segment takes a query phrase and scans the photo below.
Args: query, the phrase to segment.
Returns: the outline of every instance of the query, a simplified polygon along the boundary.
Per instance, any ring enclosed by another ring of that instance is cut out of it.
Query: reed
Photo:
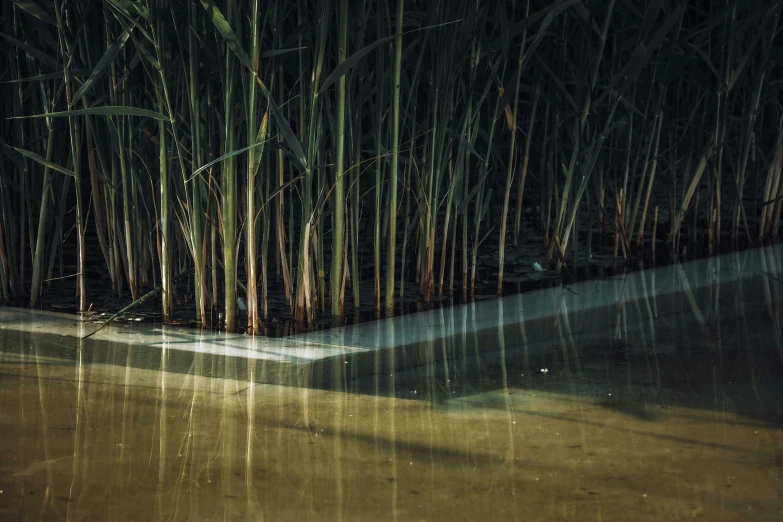
[[[338,316],[359,306],[394,314],[407,285],[418,284],[420,300],[459,289],[467,296],[485,283],[504,291],[510,266],[549,262],[560,269],[590,262],[593,251],[614,246],[615,257],[636,258],[654,253],[659,228],[674,260],[696,250],[717,253],[725,242],[761,244],[778,238],[783,210],[783,128],[777,94],[780,3],[773,0],[747,4],[733,0],[705,5],[671,0],[645,3],[586,0],[528,0],[428,2],[421,0],[251,0],[51,2],[2,0],[0,51],[8,67],[0,71],[2,135],[0,173],[0,302],[39,306],[52,284],[72,285],[76,310],[87,311],[94,302],[92,274],[105,273],[118,297],[131,303],[159,286],[158,306],[163,320],[173,320],[182,307],[202,326],[214,325],[218,309],[228,329],[262,330],[271,292],[277,292],[293,318],[310,323],[318,312]],[[514,257],[506,243],[527,243],[527,227],[543,235],[545,251]],[[375,293],[372,302],[360,303],[364,283]]]

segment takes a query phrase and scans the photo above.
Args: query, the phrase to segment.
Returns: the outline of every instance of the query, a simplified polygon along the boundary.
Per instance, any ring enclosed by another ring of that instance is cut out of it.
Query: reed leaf
[[[28,0],[14,0],[14,4],[37,19],[49,25],[56,26],[56,22],[47,11],[35,2]]]
[[[84,109],[76,109],[68,111],[64,111],[22,116],[17,116],[9,119],[25,119],[51,117],[92,116],[134,116],[144,118],[149,118],[161,121],[169,121],[168,117],[158,112],[153,111],[136,107],[124,106],[104,106],[100,107],[92,107]]]
[[[42,165],[51,169],[72,177],[76,176],[73,171],[46,160],[46,159],[39,155],[31,151],[23,149],[16,147],[9,147],[18,152],[22,155],[28,158],[33,160]]]
[[[72,104],[75,105],[92,87],[97,79],[103,76],[109,66],[116,58],[126,43],[130,36],[130,27],[120,35],[104,54],[94,67],[89,77],[81,86],[73,96]]]
[[[223,38],[225,42],[231,50],[243,64],[252,72],[256,72],[254,67],[250,59],[244,50],[231,26],[222,13],[211,0],[201,0],[201,2],[214,25]]]

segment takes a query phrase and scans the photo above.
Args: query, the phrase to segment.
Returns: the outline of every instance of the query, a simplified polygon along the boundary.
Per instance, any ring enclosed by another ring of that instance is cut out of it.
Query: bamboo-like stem
[[[76,200],[75,222],[77,237],[77,263],[76,267],[77,279],[77,308],[79,312],[85,312],[87,308],[85,266],[85,226],[83,212],[84,207],[82,193],[81,162],[81,131],[78,118],[74,116],[69,116],[68,120],[70,136],[70,143]],[[73,50],[66,34],[66,28],[68,13],[63,11],[56,3],[54,7],[58,28],[60,50],[63,57],[63,75],[65,87],[67,107],[69,111],[73,110],[73,100],[71,73],[69,65],[73,56]]]
[[[397,178],[399,161],[400,107],[402,56],[402,35],[404,0],[397,0],[396,27],[394,74],[393,88],[391,142],[391,161],[389,181],[389,224],[386,273],[385,306],[387,315],[392,315],[394,310],[395,266],[397,223]]]
[[[647,187],[640,217],[636,243],[637,248],[642,247],[644,239],[644,232],[647,213],[652,192],[653,185],[657,168],[660,137],[663,118],[663,114],[660,110],[656,118],[657,129],[654,136],[653,157],[650,169]]]
[[[652,231],[651,246],[652,258],[654,264],[656,259],[655,255],[656,253],[657,234],[657,230],[659,215],[659,207],[656,205],[654,209],[654,217]]]
[[[382,143],[383,131],[384,99],[385,89],[379,84],[376,107],[375,122],[375,177],[374,196],[375,194],[373,249],[375,306],[376,313],[381,311],[381,238],[383,195],[383,186],[382,182],[383,174],[383,150]],[[383,75],[386,49],[380,46],[377,53],[377,76]],[[376,33],[380,36],[382,29],[381,4],[379,0],[376,4]],[[405,260],[403,254],[402,266],[404,267]],[[406,244],[402,246],[404,253]]]
[[[160,243],[161,255],[160,260],[162,313],[163,321],[170,321],[172,317],[172,308],[171,263],[171,232],[169,211],[170,207],[170,187],[168,157],[168,139],[165,121],[158,121],[158,128],[159,170],[160,180]],[[161,48],[166,45],[167,38],[162,16],[166,9],[166,0],[157,0],[156,35],[158,39],[158,47]],[[163,96],[163,85],[158,90],[158,108],[161,113],[166,113],[166,101]],[[161,69],[165,71],[167,66],[165,49],[159,49],[158,58]],[[161,79],[161,83],[166,80]]]
[[[41,291],[41,277],[45,252],[45,237],[49,203],[51,169],[45,165],[44,170],[43,186],[41,194],[41,200],[36,238],[35,253],[33,257],[33,267],[30,298],[30,307],[35,308]],[[46,154],[47,161],[51,162],[54,149],[54,131],[52,125],[51,118],[46,118],[47,135]]]
[[[403,228],[403,240],[400,265],[401,269],[401,275],[399,283],[399,296],[400,298],[404,297],[405,277],[405,272],[407,265],[407,248],[409,240],[410,225],[411,219],[410,213],[411,209],[411,197],[412,189],[406,184],[404,187],[405,202]],[[413,154],[411,149],[409,156],[409,165],[413,164]],[[415,124],[412,134],[415,135]],[[378,314],[381,311],[377,310]]]
[[[359,172],[361,160],[361,122],[359,112],[355,109],[353,120],[353,140],[352,138],[354,152],[353,163],[351,170],[351,204],[350,208],[351,216],[351,239],[350,243],[351,255],[351,276],[353,295],[353,301],[354,313],[356,314],[361,306],[361,275],[359,271],[360,246],[359,237],[361,200]]]
[[[259,130],[257,123],[257,88],[251,76],[257,76],[260,51],[259,16],[259,0],[253,0],[251,5],[250,30],[250,56],[251,62],[256,69],[251,72],[245,71],[247,88],[245,105],[247,126],[246,127],[248,146],[253,147],[248,151],[245,208],[246,214],[244,231],[245,235],[245,255],[247,302],[247,327],[252,330],[254,335],[258,333],[258,293],[257,288],[258,278],[256,266],[257,227],[256,218],[256,176],[262,152],[257,145],[265,140],[266,128],[268,120],[268,115],[264,116]]]
[[[519,90],[524,61],[527,30],[525,29],[522,34],[515,77],[514,96],[513,108],[510,112],[510,120],[508,124],[511,133],[507,164],[507,171],[501,218],[499,244],[499,252],[497,287],[498,294],[502,294],[505,262],[505,249],[509,201],[517,159],[516,150],[516,141],[518,112]],[[530,0],[526,0],[525,17],[529,14]]]
[[[207,311],[205,262],[203,253],[205,230],[204,226],[202,202],[203,196],[203,184],[201,176],[195,176],[191,182],[191,194],[190,231],[193,255],[195,287],[196,315],[196,321],[203,325],[206,321]],[[194,2],[188,2],[188,39],[189,91],[191,127],[191,149],[192,163],[195,168],[200,168],[203,163],[203,155],[201,139],[201,107],[199,95],[199,66],[197,42],[198,21],[196,15]]]
[[[451,224],[452,204],[453,200],[454,190],[449,190],[443,229],[443,241],[441,251],[438,287],[438,295],[443,295],[443,288],[448,250],[449,228]],[[454,178],[454,171],[453,162],[450,161],[448,166],[450,177],[450,181],[453,182]]]
[[[514,245],[518,244],[519,237],[521,229],[523,200],[526,180],[528,171],[533,132],[540,95],[541,84],[537,82],[534,98],[533,106],[530,117],[526,139],[525,147],[517,193],[516,216],[514,231]]]
[[[334,207],[334,224],[330,282],[331,304],[331,314],[337,316],[342,316],[344,312],[344,303],[341,288],[343,277],[343,261],[345,238],[345,148],[346,126],[345,116],[346,108],[346,92],[347,80],[345,74],[337,81],[336,120],[335,185],[333,193]],[[342,65],[347,55],[347,40],[348,6],[347,0],[340,0],[339,11],[338,44],[338,63]]]
[[[668,243],[673,245],[677,233],[687,210],[693,197],[712,154],[713,148],[713,136],[710,136],[700,158],[699,164],[697,166],[688,188],[686,192],[683,196],[681,206],[672,217],[672,226],[669,234]]]
[[[227,331],[234,331],[237,326],[237,276],[236,269],[237,193],[236,162],[235,158],[226,158],[222,163],[221,191],[223,234],[224,291],[225,299],[225,326]],[[225,129],[223,135],[224,153],[235,149],[234,73],[235,63],[234,54],[226,44],[225,55],[224,104],[224,113]],[[227,0],[226,18],[231,21],[235,16],[236,7],[235,0]]]

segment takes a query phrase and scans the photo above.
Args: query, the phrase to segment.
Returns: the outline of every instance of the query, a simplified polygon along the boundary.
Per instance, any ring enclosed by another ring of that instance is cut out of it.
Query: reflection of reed
[[[49,414],[47,405],[48,381],[43,374],[43,366],[37,345],[34,348],[38,392],[40,411],[42,440],[46,467],[46,484],[44,498],[41,504],[41,510],[39,519],[45,519],[49,511],[53,510],[53,496],[52,457],[49,447]]]
[[[205,429],[203,420],[198,409],[204,400],[204,394],[199,385],[202,380],[204,361],[204,355],[200,349],[194,356],[188,376],[191,380],[190,398],[186,411],[187,425],[180,443],[180,449],[178,453],[178,458],[182,458],[181,476],[178,482],[178,487],[183,488],[183,482],[187,481],[184,487],[189,499],[188,505],[190,519],[199,520],[198,485],[199,473],[201,466],[197,459],[200,455],[195,452],[195,444],[199,436]],[[203,349],[203,336],[199,336],[199,346]],[[182,394],[187,392],[183,383]],[[174,498],[180,498],[178,493]]]
[[[503,317],[503,303],[502,299],[499,303],[498,337],[500,354],[501,377],[502,383],[501,393],[502,391],[505,406],[507,437],[507,446],[503,460],[503,466],[508,469],[508,487],[512,496],[516,496],[516,484],[514,478],[516,463],[515,427],[516,421],[508,379],[508,372],[506,364],[506,350]]]
[[[120,437],[119,446],[119,460],[116,473],[116,482],[115,489],[117,496],[131,483],[131,468],[128,455],[128,447],[129,439],[128,434],[129,428],[128,424],[131,413],[130,394],[133,388],[131,380],[132,372],[131,360],[133,352],[133,347],[128,345],[126,353],[126,359],[124,367],[124,378],[122,388],[123,395],[122,400]],[[122,476],[125,471],[127,472],[127,477]],[[112,348],[117,349],[116,345]]]
[[[777,354],[781,362],[783,362],[783,343],[781,343],[781,328],[783,328],[783,286],[783,281],[776,277],[772,278],[765,273],[763,278],[765,301],[768,313],[772,320],[774,326],[773,331],[773,335]],[[777,274],[783,273],[783,262],[778,255],[778,250],[768,249],[764,254],[765,268],[769,267]]]
[[[391,518],[393,522],[399,521],[398,498],[398,485],[399,479],[397,461],[396,412],[395,410],[394,399],[396,395],[396,390],[394,353],[390,350],[387,354],[388,361],[387,362],[390,369],[390,374],[388,390],[390,400],[388,404],[388,426],[389,434],[387,442],[389,448],[390,454],[391,469],[390,473],[391,489],[390,508],[391,512]],[[394,327],[389,327],[386,333],[387,338],[394,344]]]
[[[649,273],[650,286],[647,283],[648,277],[645,277],[646,274],[642,274],[641,279],[642,292],[647,319],[646,324],[649,329],[650,340],[648,345],[655,369],[655,378],[650,380],[654,383],[656,391],[660,392],[661,386],[661,371],[658,356],[658,352],[656,330],[656,320],[658,316],[658,294],[656,286],[655,269]],[[642,333],[644,330],[644,326],[642,326]]]
[[[241,409],[238,396],[239,388],[237,380],[236,359],[229,357],[220,357],[223,367],[222,379],[223,391],[219,398],[220,410],[220,450],[219,461],[221,468],[221,480],[220,484],[225,518],[229,519],[236,518],[240,512],[238,496],[234,486],[235,480],[235,466],[237,459],[237,429],[240,418],[237,411]]]
[[[84,374],[83,353],[82,349],[77,351],[76,375],[75,377],[76,385],[76,408],[74,425],[75,427],[73,443],[73,459],[71,481],[69,490],[66,514],[66,519],[71,520],[78,517],[72,514],[72,505],[76,507],[73,509],[77,514],[80,510],[83,490],[82,485],[82,436],[83,428],[82,424],[84,416],[83,411],[83,398]]]
[[[168,496],[165,488],[167,484],[168,446],[167,447],[168,428],[167,387],[167,370],[168,349],[165,344],[161,347],[160,366],[160,370],[158,374],[158,384],[156,406],[159,432],[158,441],[158,463],[157,484],[155,502],[154,521],[161,522],[167,519],[167,513],[164,512],[164,503]]]
[[[335,512],[330,518],[339,522],[343,520],[344,491],[343,448],[343,435],[345,431],[345,406],[344,402],[345,392],[344,381],[346,368],[345,354],[331,359],[331,391],[337,393],[334,415],[332,419],[332,431],[335,435],[332,442],[332,451],[331,460],[333,467],[332,483],[334,488],[333,492],[335,501]]]
[[[0,390],[0,426],[19,423],[19,464],[0,463],[0,485],[7,486],[2,472],[11,468],[13,484],[38,491],[35,498],[21,497],[26,518],[127,520],[129,512],[141,520],[279,520],[368,519],[367,503],[379,519],[435,518],[444,513],[481,517],[503,510],[508,519],[530,520],[552,508],[573,518],[624,502],[647,473],[657,479],[643,484],[652,499],[680,516],[677,506],[697,501],[709,509],[701,495],[717,476],[740,476],[755,488],[720,490],[738,506],[743,500],[769,499],[759,477],[772,470],[781,450],[779,404],[770,374],[781,366],[779,260],[768,255],[765,266],[773,276],[724,281],[719,292],[702,285],[705,275],[727,270],[714,264],[676,283],[693,291],[658,297],[657,284],[670,284],[661,270],[613,287],[615,302],[583,313],[563,298],[557,317],[512,324],[499,319],[522,313],[521,297],[503,300],[492,328],[475,329],[480,303],[433,313],[429,341],[406,351],[379,351],[368,357],[351,353],[301,369],[227,356],[213,338],[192,354],[165,347],[159,352],[112,342],[80,348],[67,363],[51,362],[29,334],[10,339],[14,346],[35,346],[17,365],[2,367],[0,386],[11,371],[30,379]],[[396,342],[415,325],[408,317],[392,326],[380,322],[361,342]],[[0,429],[0,451],[14,447]],[[259,384],[278,378],[299,387]],[[348,334],[334,345],[359,341]],[[699,332],[699,311],[709,336]],[[619,484],[618,476],[628,477],[633,484]],[[0,496],[0,519],[7,501]],[[702,476],[707,462],[712,476]]]
[[[677,275],[677,282],[684,293],[686,297],[692,312],[696,318],[701,328],[702,332],[706,332],[707,327],[706,320],[701,311],[692,291],[688,280],[688,276],[680,264],[675,264],[674,268]]]
[[[246,399],[246,439],[244,460],[245,464],[244,476],[245,482],[246,511],[245,516],[245,520],[263,520],[263,509],[260,507],[254,486],[254,470],[255,454],[254,450],[255,436],[255,413],[256,405],[255,401],[256,387],[256,366],[257,362],[254,358],[248,361]]]

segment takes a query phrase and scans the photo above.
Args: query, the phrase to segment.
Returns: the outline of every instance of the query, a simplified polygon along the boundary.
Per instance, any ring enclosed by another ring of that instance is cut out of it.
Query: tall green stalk
[[[386,273],[385,306],[387,315],[392,315],[394,310],[395,265],[397,223],[397,177],[399,165],[400,100],[401,88],[402,50],[402,35],[404,0],[397,0],[396,27],[395,54],[392,110],[391,149],[391,161],[389,183],[389,224]]]
[[[45,242],[46,226],[48,215],[49,202],[51,169],[45,165],[41,198],[38,226],[36,237],[35,253],[33,257],[33,267],[30,300],[30,307],[34,308],[40,295],[41,289],[41,277],[45,252]],[[47,130],[46,158],[47,162],[51,162],[54,149],[54,141],[55,133],[52,124],[52,118],[46,118],[45,122]],[[46,99],[45,93],[42,85],[42,100]],[[45,112],[49,110],[45,103],[43,106]]]
[[[258,332],[258,303],[256,259],[257,231],[255,197],[256,199],[256,177],[258,165],[261,158],[261,152],[256,145],[265,138],[267,117],[263,121],[263,131],[259,132],[257,125],[257,88],[251,76],[258,75],[258,70],[251,72],[245,71],[245,81],[247,97],[245,105],[247,125],[247,143],[249,147],[247,165],[246,198],[245,245],[246,255],[245,259],[246,267],[248,328],[252,329],[254,334]],[[259,17],[259,0],[252,0],[250,27],[250,35],[251,63],[258,68],[260,50]]]
[[[172,242],[170,222],[170,182],[169,175],[167,122],[160,120],[158,124],[158,141],[160,188],[160,219],[161,257],[160,262],[161,284],[161,296],[163,321],[170,321],[172,317],[172,306],[173,298],[171,282],[172,269],[171,264]],[[158,41],[158,62],[162,71],[167,71],[167,36],[163,18],[166,8],[166,0],[157,0],[158,11],[156,19],[156,37]],[[165,79],[162,73],[158,90],[157,103],[159,112],[163,114],[167,113],[167,105],[164,95],[164,85]]]
[[[223,250],[225,309],[225,326],[227,331],[234,331],[237,326],[237,279],[236,266],[237,194],[236,159],[233,157],[224,159],[222,163],[221,194],[223,230]],[[235,61],[234,53],[227,44],[225,50],[225,74],[223,87],[224,99],[224,111],[223,115],[225,124],[223,148],[224,154],[237,148],[235,141],[235,113],[234,109],[235,91],[234,75]],[[226,20],[234,20],[236,9],[235,0],[227,0]]]
[[[335,185],[333,193],[334,209],[334,223],[330,283],[331,305],[331,315],[340,316],[344,314],[344,296],[342,290],[344,249],[345,245],[345,147],[346,127],[345,123],[346,101],[346,75],[342,75],[337,83],[336,124]],[[348,6],[347,0],[340,0],[339,10],[338,63],[342,65],[347,55],[347,40]]]
[[[507,231],[507,223],[510,194],[516,165],[516,141],[518,110],[519,91],[525,54],[527,29],[525,29],[522,34],[515,77],[514,96],[513,107],[511,111],[511,119],[509,123],[511,133],[507,165],[507,172],[501,217],[499,247],[499,257],[497,287],[498,293],[502,293],[503,285],[503,278],[505,262],[505,247]],[[525,10],[525,16],[529,15],[529,8],[530,0],[527,0]]]
[[[200,175],[193,177],[190,183],[191,199],[190,226],[191,243],[193,253],[196,311],[196,320],[203,325],[206,320],[207,313],[206,290],[206,278],[204,258],[204,223],[202,203],[203,195],[203,182]],[[201,108],[199,92],[200,84],[197,33],[200,27],[196,14],[196,7],[194,2],[188,2],[188,58],[190,114],[191,144],[191,155],[194,168],[199,168],[203,163],[203,156],[201,136]]]
[[[81,161],[81,132],[78,117],[69,115],[68,120],[72,166],[76,196],[75,222],[77,241],[77,309],[83,313],[87,308],[85,274],[85,223],[83,212],[84,208],[82,192]],[[68,13],[62,11],[59,5],[55,3],[54,7],[57,23],[61,55],[63,59],[63,74],[66,96],[66,103],[68,111],[73,111],[73,99],[70,62],[74,58],[72,44],[68,39],[70,31],[66,28]]]

